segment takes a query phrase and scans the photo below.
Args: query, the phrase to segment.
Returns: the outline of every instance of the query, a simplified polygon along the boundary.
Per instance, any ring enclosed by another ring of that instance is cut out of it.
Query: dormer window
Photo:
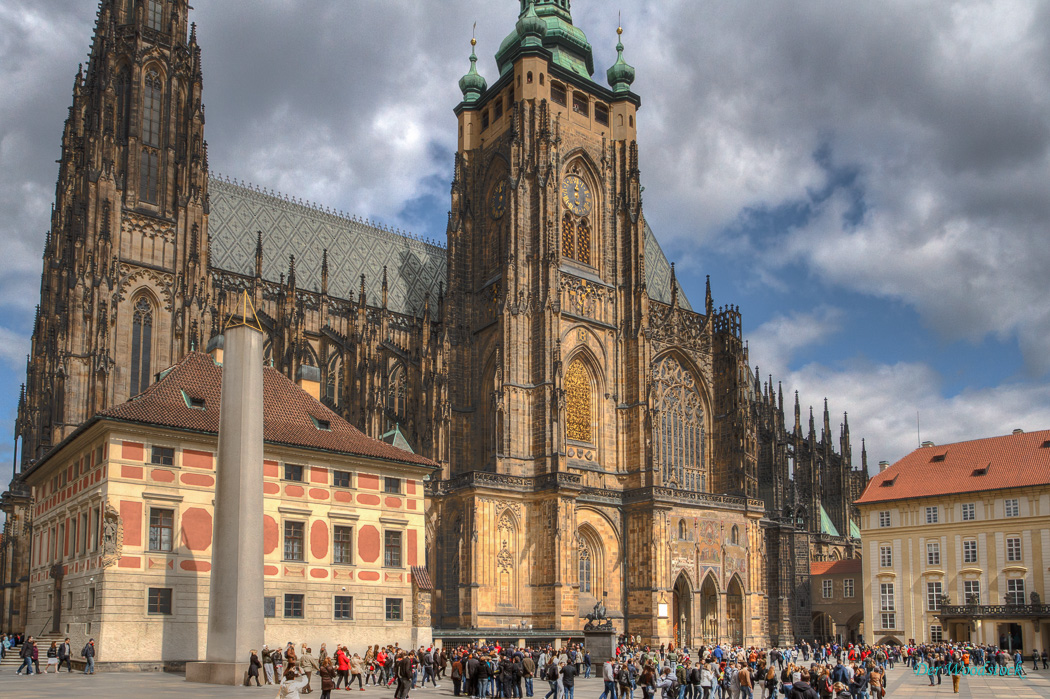
[[[205,410],[206,408],[206,402],[204,398],[196,397],[189,395],[184,389],[181,392],[187,407],[194,409]]]
[[[316,429],[320,430],[329,431],[331,430],[331,425],[330,420],[313,417],[311,415],[311,419]]]

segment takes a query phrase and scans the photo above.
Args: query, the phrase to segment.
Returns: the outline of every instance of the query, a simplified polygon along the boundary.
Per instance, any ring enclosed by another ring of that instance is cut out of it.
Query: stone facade
[[[703,306],[693,311],[644,218],[637,140],[640,98],[629,89],[633,72],[620,55],[607,88],[594,82],[591,48],[571,19],[568,0],[523,3],[521,19],[498,53],[500,75],[490,88],[472,67],[456,112],[459,143],[454,164],[447,242],[444,249],[275,195],[208,178],[199,47],[186,19],[186,0],[166,0],[157,26],[142,5],[102,1],[90,67],[76,79],[42,281],[41,302],[18,420],[25,469],[92,415],[141,391],[152,375],[213,338],[243,290],[250,294],[266,333],[266,360],[290,378],[316,371],[324,403],[377,439],[397,427],[414,450],[442,465],[431,480],[426,542],[434,582],[433,613],[437,625],[452,631],[485,629],[491,636],[512,623],[561,638],[581,630],[581,613],[603,598],[619,629],[659,642],[678,640],[786,641],[810,633],[809,559],[856,556],[856,513],[850,504],[865,482],[864,468],[854,470],[846,421],[836,445],[826,404],[822,431],[802,428],[797,394],[794,427],[786,420],[782,390],[750,365],[738,307],[715,306],[709,284]],[[141,174],[155,148],[142,140],[160,143],[159,188]],[[276,280],[274,254],[305,249]],[[161,100],[159,137],[151,124],[148,100]],[[245,241],[255,240],[254,266],[246,260]]]

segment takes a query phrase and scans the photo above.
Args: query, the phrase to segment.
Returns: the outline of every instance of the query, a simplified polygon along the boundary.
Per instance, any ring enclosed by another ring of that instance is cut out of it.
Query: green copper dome
[[[541,46],[551,52],[554,63],[582,77],[590,79],[594,72],[592,48],[583,31],[573,25],[569,0],[521,0],[521,12],[515,29],[502,43],[496,57],[501,76],[510,71],[518,50],[524,47]],[[536,36],[537,19],[545,24],[545,30],[542,36]]]
[[[476,68],[477,58],[474,48],[476,41],[472,39],[472,52],[470,58],[471,66],[467,74],[462,77],[459,82],[459,86],[464,96],[464,103],[471,103],[476,102],[487,89],[488,86],[486,80],[478,73]]]
[[[618,58],[612,67],[607,71],[607,77],[610,87],[617,93],[629,92],[636,76],[635,68],[626,63],[623,56],[624,46],[620,40],[617,45]],[[622,29],[618,29],[618,34],[622,34]]]

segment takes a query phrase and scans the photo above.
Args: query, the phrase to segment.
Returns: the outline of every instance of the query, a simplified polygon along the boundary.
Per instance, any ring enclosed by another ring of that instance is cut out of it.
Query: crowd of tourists
[[[15,634],[2,634],[0,638],[0,659],[6,658],[7,653],[16,652],[22,661],[16,674],[30,676],[34,674],[58,674],[65,665],[68,672],[73,672],[72,664],[73,656],[69,637],[61,641],[52,641],[49,647],[42,651],[38,646],[34,637]],[[90,639],[81,650],[80,655],[84,663],[83,674],[95,674],[94,664],[95,650],[94,639]],[[42,659],[45,663],[43,671],[40,665]]]

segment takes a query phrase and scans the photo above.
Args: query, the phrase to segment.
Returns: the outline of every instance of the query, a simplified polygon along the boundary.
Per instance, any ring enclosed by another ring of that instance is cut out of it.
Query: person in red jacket
[[[344,647],[340,646],[336,653],[337,674],[338,676],[335,685],[335,689],[339,689],[341,681],[347,691],[349,688],[349,670],[350,662]]]

